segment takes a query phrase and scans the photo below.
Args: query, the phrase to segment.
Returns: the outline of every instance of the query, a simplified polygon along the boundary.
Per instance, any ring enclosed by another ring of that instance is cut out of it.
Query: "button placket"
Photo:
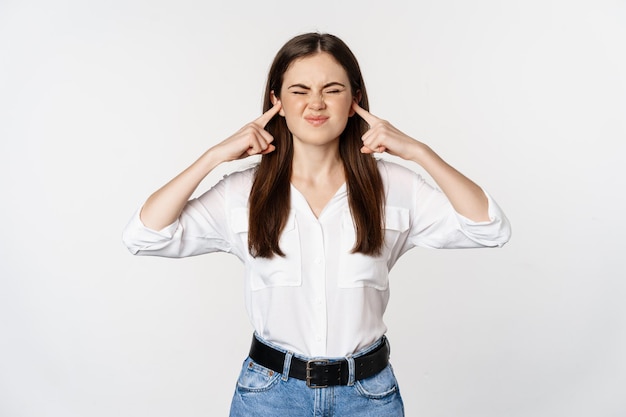
[[[327,325],[326,294],[326,276],[324,250],[324,238],[321,225],[318,222],[314,235],[314,249],[315,247],[312,269],[313,267],[312,276],[316,278],[312,281],[314,290],[312,295],[313,299],[315,323],[315,341],[318,345],[320,351],[326,351]]]

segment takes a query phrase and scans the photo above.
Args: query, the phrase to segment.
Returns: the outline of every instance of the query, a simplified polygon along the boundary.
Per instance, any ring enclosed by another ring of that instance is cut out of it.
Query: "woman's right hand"
[[[260,154],[266,154],[275,150],[275,146],[271,144],[274,139],[270,133],[264,129],[267,124],[280,110],[281,106],[281,102],[277,101],[275,105],[252,122],[247,124],[231,136],[213,147],[212,151],[219,155],[219,159],[225,162],[244,158],[250,156]]]
[[[203,179],[220,163],[234,160],[257,154],[264,154],[274,151],[275,147],[271,144],[273,137],[264,128],[271,119],[277,114],[281,107],[280,100],[274,106],[254,121],[248,124],[227,139],[205,152],[199,159],[173,179],[151,195],[147,200],[141,210],[140,217],[145,226],[154,230],[159,230],[175,221],[180,215],[189,198]]]

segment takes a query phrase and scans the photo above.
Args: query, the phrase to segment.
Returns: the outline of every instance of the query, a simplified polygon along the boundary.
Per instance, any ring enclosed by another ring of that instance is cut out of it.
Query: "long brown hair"
[[[276,116],[264,127],[274,138],[275,151],[262,156],[256,173],[249,200],[249,220],[248,247],[252,256],[270,258],[275,254],[285,256],[279,245],[280,236],[285,225],[290,211],[290,181],[292,172],[293,146],[291,134],[283,117]],[[356,232],[356,240],[352,251],[370,255],[380,254],[384,242],[384,189],[376,161],[371,154],[360,153],[362,145],[361,137],[369,127],[357,114],[349,118],[347,125],[340,138],[339,153],[344,165],[349,204]],[[263,112],[272,108],[271,92],[280,97],[284,74],[294,60],[322,52],[330,53],[345,70],[348,76],[353,96],[360,95],[359,105],[364,109],[369,110],[367,94],[359,65],[354,55],[345,43],[333,34],[308,33],[294,37],[279,50],[270,68],[264,96]]]

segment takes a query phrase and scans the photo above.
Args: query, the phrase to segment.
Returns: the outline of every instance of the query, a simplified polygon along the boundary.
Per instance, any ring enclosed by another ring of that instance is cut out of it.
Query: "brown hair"
[[[256,173],[249,200],[249,222],[248,245],[250,253],[256,257],[272,258],[274,254],[285,256],[279,245],[280,236],[285,225],[290,211],[290,182],[292,171],[293,149],[291,134],[283,117],[275,117],[264,127],[274,138],[275,151],[262,156]],[[347,125],[340,138],[339,150],[344,166],[349,204],[356,232],[356,241],[352,251],[370,255],[380,254],[384,241],[384,189],[376,161],[371,154],[361,154],[362,136],[369,127],[357,114],[349,118]],[[270,68],[264,96],[263,112],[272,108],[271,92],[280,97],[284,74],[294,60],[323,52],[330,54],[346,70],[353,96],[360,94],[359,106],[369,109],[365,86],[357,60],[346,44],[336,36],[328,34],[310,33],[294,37],[279,50]]]

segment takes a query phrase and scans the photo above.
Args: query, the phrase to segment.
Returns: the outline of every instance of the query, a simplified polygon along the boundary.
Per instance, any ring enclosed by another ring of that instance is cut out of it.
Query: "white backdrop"
[[[391,303],[386,317],[394,362],[409,417],[614,417],[626,415],[626,271],[623,260],[626,118],[626,5],[624,1],[529,0],[525,1],[451,0],[348,2],[141,0],[78,1],[0,0],[0,417],[226,416],[240,364],[246,354],[252,331],[244,311],[240,266],[236,258],[221,254],[178,260],[131,256],[121,243],[121,231],[134,210],[151,193],[211,146],[259,115],[265,76],[275,52],[293,35],[314,30],[337,34],[351,46],[361,63],[369,93],[372,112],[433,147],[452,164],[490,191],[511,219],[514,235],[504,249],[456,251],[414,250],[403,257],[392,274]],[[203,189],[233,167],[225,166],[206,180]]]

